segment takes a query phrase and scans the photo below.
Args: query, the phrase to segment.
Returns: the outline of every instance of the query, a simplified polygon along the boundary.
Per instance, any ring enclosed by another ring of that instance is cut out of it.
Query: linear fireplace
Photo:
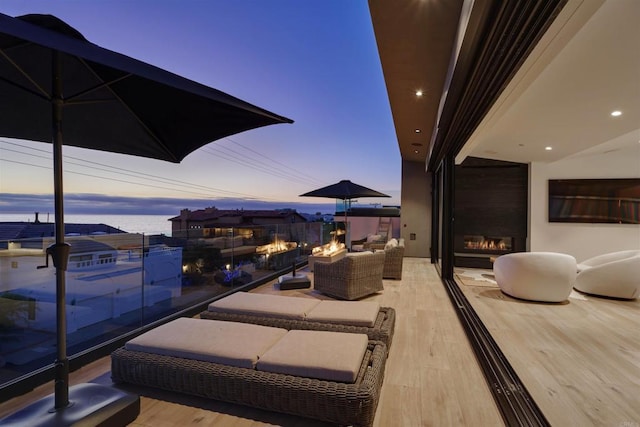
[[[524,164],[469,157],[455,167],[454,222],[454,265],[458,267],[484,268],[489,269],[493,266],[490,259],[503,254],[526,251],[528,211],[528,165]]]
[[[470,235],[456,235],[454,238],[454,245],[455,265],[461,267],[484,268],[492,268],[491,258],[508,253],[525,251],[525,239],[517,237],[476,234]]]
[[[480,253],[507,253],[512,251],[513,243],[513,237],[503,237],[476,235],[463,235],[463,252]]]

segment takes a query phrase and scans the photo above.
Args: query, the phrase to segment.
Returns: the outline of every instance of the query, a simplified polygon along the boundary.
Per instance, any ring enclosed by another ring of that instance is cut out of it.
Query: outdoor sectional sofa
[[[377,302],[367,301],[338,301],[276,295],[241,292],[237,292],[209,304],[208,309],[199,314],[201,319],[219,320],[250,323],[287,329],[331,331],[366,334],[370,339],[384,342],[387,347],[391,346],[394,331],[396,314],[394,309],[390,307],[380,307]]]
[[[184,318],[179,318],[139,336],[112,353],[112,378],[116,383],[123,382],[152,387],[317,419],[343,425],[369,426],[373,423],[384,375],[387,351],[385,344],[379,341],[370,341],[366,335],[324,331],[290,330],[243,323]]]

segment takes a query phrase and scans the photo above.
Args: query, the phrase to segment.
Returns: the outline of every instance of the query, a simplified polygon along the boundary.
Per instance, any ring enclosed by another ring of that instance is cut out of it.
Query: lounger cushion
[[[307,320],[358,326],[373,327],[379,313],[380,309],[379,303],[367,301],[339,301],[323,300],[307,314]]]
[[[279,341],[270,348],[258,361],[256,369],[263,371],[341,382],[354,382],[361,367],[368,343],[368,335],[336,332],[300,330],[291,330]]]
[[[303,320],[308,312],[320,302],[320,300],[309,298],[303,298],[242,292],[237,292],[212,303],[208,307],[208,311],[253,315],[280,317],[294,319]]]
[[[125,344],[125,348],[130,350],[212,362],[232,366],[253,369],[259,357],[286,334],[288,330],[258,325],[223,321],[188,318],[179,318],[153,329],[131,340]]]

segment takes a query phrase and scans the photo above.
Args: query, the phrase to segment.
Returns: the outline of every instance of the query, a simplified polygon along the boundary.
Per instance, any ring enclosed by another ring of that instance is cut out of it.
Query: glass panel
[[[67,344],[69,357],[181,310],[209,301],[219,295],[274,274],[306,259],[314,249],[329,245],[341,228],[335,223],[309,222],[232,228],[201,227],[172,231],[171,236],[121,233],[66,237],[71,249],[66,279]],[[55,269],[51,263],[45,269],[45,249],[54,242],[53,237],[0,241],[0,382],[4,384],[53,363],[56,356]]]

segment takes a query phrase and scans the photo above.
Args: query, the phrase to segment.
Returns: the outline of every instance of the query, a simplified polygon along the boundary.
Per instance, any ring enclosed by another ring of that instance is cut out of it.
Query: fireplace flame
[[[494,250],[506,250],[506,245],[502,241],[497,243],[493,241],[485,241],[481,242],[468,242],[464,247],[471,249]]]
[[[473,239],[465,239],[464,244],[464,249],[479,250],[488,250],[505,251],[511,249],[511,245],[506,242],[504,238],[500,239],[494,238],[483,238],[479,240]]]

